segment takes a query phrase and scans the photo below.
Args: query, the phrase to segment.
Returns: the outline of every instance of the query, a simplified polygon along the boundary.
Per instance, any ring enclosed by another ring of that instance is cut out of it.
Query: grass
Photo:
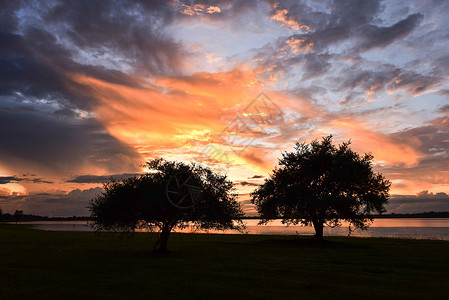
[[[0,229],[0,299],[9,299],[279,299],[283,298],[298,299],[449,299],[449,241],[431,240],[329,237],[325,243],[319,245],[308,238],[297,238],[290,236],[214,235],[174,234],[169,239],[169,247],[172,252],[168,255],[152,255],[151,249],[156,237],[152,234],[137,234],[131,240],[121,239],[115,234],[105,234],[98,237],[92,233],[74,232],[49,232],[34,230],[26,226],[1,224]]]

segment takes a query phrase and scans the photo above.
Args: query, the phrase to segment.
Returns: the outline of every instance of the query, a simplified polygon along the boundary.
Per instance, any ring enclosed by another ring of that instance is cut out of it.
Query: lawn
[[[155,238],[154,234],[146,233],[136,234],[132,239],[124,239],[114,234],[105,234],[97,236],[92,233],[74,232],[49,232],[34,230],[27,226],[0,224],[0,299],[262,299],[399,299],[449,299],[449,241],[400,239],[329,237],[325,244],[316,244],[309,239],[289,236],[226,235],[173,234],[169,241],[170,255],[153,255],[151,251]]]

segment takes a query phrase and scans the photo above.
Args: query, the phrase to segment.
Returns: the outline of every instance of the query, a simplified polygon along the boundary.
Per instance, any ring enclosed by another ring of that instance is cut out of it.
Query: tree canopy
[[[166,251],[169,234],[173,229],[185,227],[187,223],[200,229],[243,229],[241,218],[243,213],[237,199],[232,182],[228,180],[226,175],[216,173],[207,168],[194,164],[188,165],[181,162],[173,162],[160,159],[155,159],[147,163],[148,173],[118,181],[112,179],[104,184],[104,192],[92,200],[89,207],[94,223],[94,228],[99,231],[106,230],[129,232],[142,227],[159,230],[161,234],[159,239],[154,246],[154,250]]]
[[[279,167],[275,168],[271,176],[257,189],[252,194],[252,203],[256,205],[263,224],[271,219],[280,218],[287,224],[293,224],[314,225],[317,239],[322,239],[324,223],[333,227],[341,225],[341,221],[346,221],[356,228],[366,229],[372,221],[371,212],[382,213],[386,211],[384,205],[388,203],[390,182],[384,178],[382,174],[373,172],[372,161],[374,157],[370,154],[360,155],[351,150],[349,141],[336,146],[332,144],[332,136],[323,137],[321,142],[314,140],[310,144],[302,143],[297,143],[293,152],[285,152],[279,160]]]

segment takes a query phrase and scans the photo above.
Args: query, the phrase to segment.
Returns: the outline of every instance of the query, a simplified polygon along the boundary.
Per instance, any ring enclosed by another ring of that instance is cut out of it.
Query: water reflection
[[[351,233],[351,236],[366,237],[399,237],[422,238],[429,238],[449,240],[449,218],[422,219],[416,218],[414,219],[376,219],[367,231],[356,230]],[[284,226],[279,219],[270,222],[266,225],[257,225],[259,220],[245,220],[246,228],[244,233],[250,234],[269,235],[313,235],[314,231],[312,227],[297,226]],[[37,228],[42,230],[59,231],[91,231],[91,229],[86,221],[47,221],[43,222],[24,222],[21,224],[33,224]],[[348,236],[348,228],[347,224],[343,224],[343,226],[338,228],[333,228],[325,227],[324,235],[331,236]],[[238,234],[243,234],[235,230],[228,230],[224,232],[214,230],[202,231],[194,230],[188,227],[182,230],[177,230],[176,232],[195,233]]]

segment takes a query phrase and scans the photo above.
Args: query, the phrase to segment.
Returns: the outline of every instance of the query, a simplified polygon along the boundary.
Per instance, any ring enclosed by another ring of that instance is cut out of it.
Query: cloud
[[[449,105],[445,105],[441,107],[440,107],[438,111],[444,113],[449,114]],[[448,93],[449,95],[449,90]]]
[[[114,60],[134,68],[143,69],[151,74],[171,72],[183,64],[183,54],[182,46],[165,33],[166,25],[171,23],[176,13],[175,9],[169,2],[161,1],[120,1],[108,2],[98,1],[92,2],[76,1],[75,4],[64,2],[60,2],[48,11],[38,11],[33,13],[43,14],[47,24],[57,28],[59,36],[79,49],[82,55],[89,59],[92,55],[98,58],[102,64],[108,64],[115,65]],[[88,63],[96,64],[95,60]]]
[[[395,180],[404,180],[402,182],[410,182],[410,188],[417,184],[430,186],[445,185],[449,185],[449,180],[447,166],[449,163],[449,116],[441,117],[429,121],[427,125],[417,127],[404,130],[390,135],[396,141],[413,146],[421,155],[419,162],[406,168],[402,168],[397,166],[385,166],[380,169],[391,178]]]
[[[390,200],[387,206],[387,213],[413,213],[435,211],[449,211],[449,197],[446,193],[442,192],[436,193],[430,193],[426,190],[421,192],[416,195],[393,195]]]
[[[11,169],[21,173],[25,170],[33,173],[68,174],[76,174],[94,168],[111,172],[126,170],[134,171],[143,160],[135,150],[111,137],[105,130],[103,126],[93,119],[89,118],[79,120],[67,119],[61,119],[51,113],[16,110],[14,106],[10,110],[2,109],[0,104],[0,127],[5,129],[2,135],[0,147],[0,155],[4,158],[2,162],[7,164]]]
[[[423,19],[423,15],[419,13],[415,13],[402,20],[399,21],[393,25],[388,27],[383,27],[372,25],[367,25],[362,27],[357,30],[361,40],[357,46],[356,45],[357,52],[364,51],[379,47],[383,48],[390,44],[396,40],[405,37],[417,27]]]
[[[4,177],[0,177],[0,184],[15,183],[15,182],[24,181],[36,183],[46,183],[50,184],[54,182],[50,181],[48,181],[41,178],[19,178],[15,176],[2,176]]]
[[[80,216],[88,216],[89,212],[87,208],[90,200],[101,193],[103,189],[99,187],[81,190],[79,189],[75,189],[67,193],[60,192],[50,193],[33,193],[26,195],[14,195],[9,194],[3,195],[0,194],[0,205],[4,212],[12,212],[16,210],[22,210],[27,214],[35,214],[45,216],[71,216],[75,215]]]
[[[1,198],[1,197],[5,197],[11,195],[11,191],[7,188],[1,187],[0,185],[0,200]]]
[[[16,177],[12,176],[2,176],[4,177],[0,177],[0,184],[5,184],[13,182],[17,182],[19,180]]]
[[[81,175],[74,178],[70,180],[65,181],[67,182],[78,183],[103,183],[111,179],[112,178],[116,180],[123,180],[123,179],[135,176],[141,175],[141,173],[125,173],[123,174],[116,174],[104,176],[92,175]]]
[[[275,43],[271,43],[260,49],[254,59],[258,64],[259,72],[264,78],[277,81],[286,80],[299,75],[303,81],[308,81],[317,77],[325,85],[330,81],[328,75],[335,73],[339,74],[335,78],[338,84],[343,80],[342,86],[349,90],[361,84],[361,92],[366,92],[371,96],[378,90],[389,89],[389,91],[403,89],[408,91],[413,95],[417,95],[434,87],[440,83],[447,71],[439,70],[430,74],[421,74],[412,71],[417,67],[397,66],[383,64],[370,61],[374,65],[371,71],[363,69],[367,62],[360,55],[366,52],[391,46],[395,41],[403,42],[406,37],[416,30],[425,17],[422,13],[413,13],[402,19],[384,19],[383,13],[386,6],[379,1],[330,1],[325,10],[321,5],[304,1],[269,1],[272,19],[295,31],[288,36],[278,38]],[[353,91],[341,98],[347,99],[343,104],[353,98]],[[354,66],[358,66],[361,70],[354,70]]]
[[[106,82],[81,75],[74,75],[73,80],[90,92],[87,96],[96,98],[99,104],[93,110],[111,135],[123,142],[132,144],[148,157],[153,157],[160,151],[182,148],[186,151],[195,151],[200,152],[201,147],[211,143],[221,143],[220,134],[235,117],[242,113],[246,106],[259,92],[261,86],[251,69],[243,69],[237,68],[230,71],[215,73],[200,72],[190,75],[166,77],[161,77],[153,84],[148,84],[138,88]]]
[[[328,12],[319,11],[318,6],[315,10],[312,4],[308,4],[298,1],[273,1],[272,7],[272,19],[294,30],[301,30],[305,33],[296,34],[292,35],[287,41],[293,39],[299,41],[303,44],[307,45],[316,52],[322,51],[332,45],[350,39],[355,41],[356,46],[350,50],[355,53],[389,45],[396,40],[405,37],[419,24],[424,15],[418,13],[412,14],[390,26],[381,26],[374,24],[378,15],[383,10],[380,1],[331,1]]]
[[[205,20],[211,22],[226,22],[230,20],[234,22],[241,22],[240,18],[242,14],[246,16],[253,11],[258,9],[258,7],[263,5],[263,2],[255,0],[239,1],[241,0],[218,0],[213,2],[206,0],[181,0],[176,2],[177,12],[183,21],[187,20],[189,21],[198,19],[195,18],[201,18],[201,20]]]
[[[270,15],[271,19],[291,29],[296,30],[302,30],[307,31],[315,29],[323,22],[327,19],[327,14],[319,11],[315,11],[309,6],[299,1],[268,1],[271,9]]]
[[[73,81],[71,74],[81,73],[105,82],[137,87],[142,84],[125,73],[130,71],[147,75],[174,74],[182,67],[187,54],[179,43],[165,33],[165,25],[170,23],[176,11],[168,3],[160,1],[142,2],[90,2],[76,1],[72,3],[56,1],[50,5],[44,1],[32,5],[18,2],[2,6],[2,20],[0,24],[0,95],[2,99],[0,106],[0,127],[4,130],[0,147],[0,154],[4,159],[3,163],[13,170],[24,170],[62,174],[72,174],[95,171],[99,172],[136,171],[137,163],[143,160],[136,151],[110,135],[105,127],[94,118],[91,110],[97,106],[98,99],[89,93],[90,88]]]
[[[421,155],[419,150],[409,143],[399,141],[390,136],[369,129],[368,130],[363,122],[354,120],[349,117],[336,119],[331,121],[332,126],[334,126],[344,133],[344,136],[350,136],[353,144],[357,151],[366,152],[372,152],[376,160],[389,165],[393,165],[398,164],[408,166],[418,165]]]
[[[218,6],[209,5],[197,4],[192,5],[180,4],[180,13],[182,14],[191,16],[205,14],[209,14],[220,13],[222,9]]]
[[[247,181],[240,181],[236,182],[236,185],[247,186],[259,186],[260,184],[255,183]]]
[[[248,177],[248,179],[258,179],[266,177],[263,175],[255,175],[251,177]]]

